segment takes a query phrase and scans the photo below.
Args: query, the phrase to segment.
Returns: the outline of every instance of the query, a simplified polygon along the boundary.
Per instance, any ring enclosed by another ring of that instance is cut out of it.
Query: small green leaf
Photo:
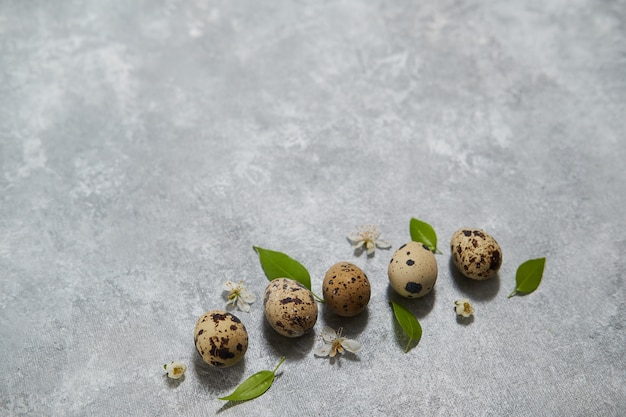
[[[398,322],[406,334],[410,338],[405,349],[405,353],[407,353],[412,342],[412,341],[416,341],[418,344],[422,335],[422,329],[420,324],[416,317],[408,310],[402,306],[394,302],[391,302],[393,309],[395,317]]]
[[[301,264],[287,255],[283,253],[253,246],[254,250],[259,254],[261,265],[267,277],[270,281],[277,278],[290,278],[300,283],[310,290],[311,290],[311,282],[310,275],[306,268]]]
[[[437,236],[432,226],[426,223],[415,218],[411,218],[410,223],[410,234],[413,241],[422,243],[428,247],[432,252],[437,253],[441,253],[437,248]]]
[[[529,260],[521,264],[518,268],[516,274],[516,288],[507,298],[511,298],[519,292],[524,293],[532,293],[537,289],[541,282],[544,270],[545,262],[545,258],[538,258]]]
[[[227,396],[219,398],[221,400],[246,401],[258,397],[267,391],[272,384],[275,377],[275,374],[271,371],[265,370],[256,373],[249,377],[249,378],[236,388],[234,392]]]
[[[244,401],[256,398],[265,393],[272,385],[275,378],[275,374],[280,365],[284,362],[285,358],[284,355],[273,371],[265,370],[255,373],[238,386],[230,395],[219,398],[221,400]]]

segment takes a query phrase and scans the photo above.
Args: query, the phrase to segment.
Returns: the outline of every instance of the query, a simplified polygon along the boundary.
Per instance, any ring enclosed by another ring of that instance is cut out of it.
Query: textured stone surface
[[[0,353],[0,415],[110,416],[303,415],[620,415],[626,406],[625,270],[626,142],[626,3],[622,1],[365,1],[97,0],[24,1],[0,0]],[[264,321],[260,298],[249,313],[237,313],[249,331],[250,345],[244,361],[226,370],[206,369],[194,349],[192,328],[204,311],[224,307],[223,281],[243,279],[259,298],[267,283],[251,245],[284,251],[308,267],[318,295],[325,270],[338,261],[352,261],[369,276],[373,294],[366,314],[344,320],[322,311],[314,334],[293,341],[276,335]],[[444,254],[437,256],[440,276],[433,292],[420,300],[399,300],[388,287],[387,265],[394,250],[408,240],[411,216],[430,222],[438,233]],[[504,262],[496,279],[473,283],[453,272],[446,244],[454,231],[467,225],[491,232],[503,249]],[[273,387],[262,398],[233,406],[218,399],[259,369],[272,369],[283,354],[287,358]],[[355,358],[347,354],[334,363],[312,356],[317,333],[327,323],[365,346]],[[547,256],[545,279],[537,293],[508,300],[517,266],[526,259]],[[357,259],[345,238],[359,224],[378,224],[393,249]],[[404,340],[394,324],[388,300],[399,301],[417,314],[425,331],[419,345],[404,355]],[[476,306],[475,320],[464,324],[455,319],[453,301],[468,297]],[[184,360],[190,369],[180,384],[167,380],[161,365],[172,360]]]

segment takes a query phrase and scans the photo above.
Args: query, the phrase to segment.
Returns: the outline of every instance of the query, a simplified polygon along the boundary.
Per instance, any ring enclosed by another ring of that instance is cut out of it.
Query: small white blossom
[[[322,330],[321,335],[322,345],[314,349],[314,355],[322,357],[330,356],[331,358],[336,356],[337,353],[343,353],[344,350],[355,354],[361,350],[362,345],[354,340],[344,338],[341,336],[343,328],[339,328],[336,333],[332,328],[325,326]]]
[[[377,247],[381,249],[388,249],[392,246],[387,242],[379,238],[380,234],[379,228],[373,225],[357,226],[357,231],[354,233],[347,236],[348,239],[352,244],[355,249],[365,249],[368,255],[372,255]]]
[[[174,379],[180,379],[184,374],[187,368],[185,364],[181,362],[177,361],[173,361],[170,363],[164,365],[164,368],[167,372],[167,377]]]
[[[475,311],[475,310],[468,299],[460,299],[455,301],[455,310],[457,315],[460,315],[466,318],[470,317]]]
[[[245,287],[241,279],[238,284],[232,281],[228,281],[223,285],[224,290],[229,291],[228,296],[227,294],[228,301],[226,305],[239,308],[241,311],[248,312],[250,311],[250,304],[256,300],[256,296]]]

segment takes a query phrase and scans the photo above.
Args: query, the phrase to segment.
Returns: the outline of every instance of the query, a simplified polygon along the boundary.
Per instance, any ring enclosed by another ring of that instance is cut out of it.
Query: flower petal
[[[325,357],[329,355],[332,347],[332,345],[325,343],[315,348],[313,352],[315,356]]]
[[[251,292],[245,288],[242,288],[240,292],[240,298],[246,302],[247,303],[253,303],[256,299],[256,295]]]
[[[361,350],[362,349],[362,345],[358,342],[354,340],[350,339],[344,339],[341,344],[345,350],[355,354]]]
[[[355,244],[363,240],[362,236],[361,236],[358,234],[350,234],[352,235],[348,235],[347,238],[351,243]]]
[[[469,299],[463,298],[465,299],[460,299],[455,301],[455,311],[457,315],[460,315],[466,318],[470,317],[475,311],[474,307],[470,303]]]
[[[383,249],[389,249],[391,246],[391,244],[386,241],[381,239],[377,239],[376,242],[375,241],[377,247]]]
[[[238,298],[237,302],[237,306],[240,310],[244,312],[248,312],[250,311],[250,307],[248,303],[245,302],[242,298]]]
[[[321,336],[324,341],[325,342],[330,343],[335,340],[337,336],[336,332],[332,328],[328,326],[324,326],[321,332]]]
[[[181,362],[177,361],[175,361],[168,364],[166,364],[165,368],[167,372],[168,377],[174,379],[180,379],[184,374],[186,370],[187,369],[185,364]]]

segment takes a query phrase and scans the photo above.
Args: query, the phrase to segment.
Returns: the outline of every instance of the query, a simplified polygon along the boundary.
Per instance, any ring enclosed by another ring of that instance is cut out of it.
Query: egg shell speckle
[[[412,241],[400,247],[393,255],[388,268],[389,281],[392,288],[400,295],[407,298],[419,298],[424,296],[430,292],[436,283],[438,273],[438,269],[435,257],[431,250],[422,243]]]
[[[352,263],[344,262],[333,264],[326,274],[323,283],[323,296],[326,306],[337,315],[345,317],[353,317],[365,310],[370,299],[371,293],[371,288],[370,283],[365,273],[358,267]]]
[[[280,334],[287,337],[299,337],[303,335],[314,326],[317,320],[318,312],[317,304],[311,292],[305,286],[294,280],[286,278],[279,278],[271,281],[266,288],[264,294],[263,303],[265,316],[268,322],[273,329]]]
[[[212,310],[203,314],[197,321],[194,332],[194,340],[196,348],[198,352],[206,363],[212,366],[219,367],[229,367],[234,365],[240,361],[244,356],[248,347],[248,334],[246,329],[242,322],[237,317],[230,313],[223,310]]]
[[[461,228],[454,233],[451,240],[451,251],[454,263],[458,270],[464,275],[469,278],[477,280],[485,280],[495,275],[498,271],[502,262],[502,252],[500,247],[496,240],[489,234],[482,229],[472,228]]]

